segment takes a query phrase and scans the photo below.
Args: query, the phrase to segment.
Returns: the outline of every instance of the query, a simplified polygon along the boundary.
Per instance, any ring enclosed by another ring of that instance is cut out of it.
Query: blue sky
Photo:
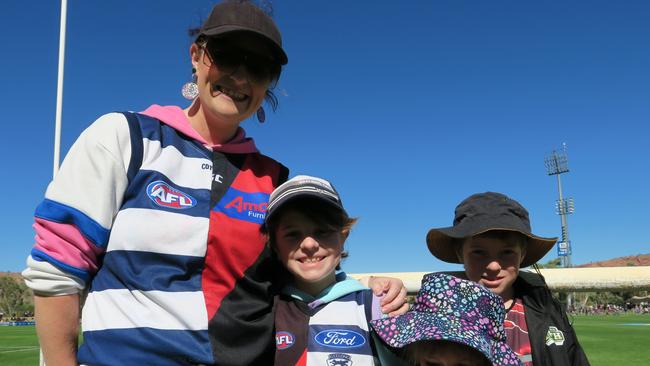
[[[556,179],[546,175],[543,157],[566,142],[571,172],[562,176],[565,195],[575,199],[576,212],[568,218],[574,260],[576,264],[649,252],[650,162],[650,3],[643,1],[321,1],[273,1],[275,19],[281,29],[289,61],[278,87],[280,103],[277,113],[268,112],[265,125],[249,119],[243,125],[264,153],[284,162],[294,174],[318,175],[333,181],[350,213],[360,218],[346,246],[351,255],[342,266],[349,272],[435,271],[459,268],[439,261],[430,255],[423,240],[428,228],[450,226],[455,206],[469,194],[491,190],[506,193],[528,207],[536,235],[560,236],[560,218],[553,212],[557,191]],[[197,26],[210,11],[213,1],[90,1],[70,0],[68,6],[67,46],[63,108],[62,154],[66,152],[80,132],[104,112],[143,109],[153,103],[187,106],[179,91],[190,76],[188,27]],[[59,2],[29,2],[10,0],[2,4],[0,28],[2,43],[0,98],[4,112],[0,152],[2,167],[0,191],[5,192],[0,241],[0,271],[20,271],[33,242],[32,215],[51,178],[58,51]],[[555,248],[542,261],[556,258]]]

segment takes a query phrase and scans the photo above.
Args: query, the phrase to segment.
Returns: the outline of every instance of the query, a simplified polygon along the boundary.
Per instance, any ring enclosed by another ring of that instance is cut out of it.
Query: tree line
[[[29,316],[33,313],[34,308],[33,306],[32,293],[27,287],[19,278],[15,278],[9,275],[4,275],[0,274],[0,319],[4,321]]]

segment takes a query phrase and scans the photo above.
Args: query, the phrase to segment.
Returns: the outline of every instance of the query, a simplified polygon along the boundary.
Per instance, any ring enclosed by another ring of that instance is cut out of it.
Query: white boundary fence
[[[650,266],[637,266],[633,267],[605,267],[540,269],[550,289],[556,291],[588,292],[605,291],[619,291],[632,290],[637,291],[650,290]],[[429,272],[396,272],[392,273],[367,273],[349,274],[355,278],[370,276],[386,276],[398,278],[402,280],[410,294],[416,293],[420,287],[422,277]],[[528,268],[521,271],[534,271]],[[446,272],[454,274],[459,272]]]
[[[608,267],[540,269],[550,289],[556,291],[590,292],[597,291],[650,290],[650,266],[637,266],[635,267]],[[431,272],[394,272],[392,273],[364,273],[350,274],[351,277],[358,278],[370,276],[386,276],[402,279],[410,295],[416,293],[420,288],[421,280],[424,275]],[[40,365],[45,366],[41,354]],[[446,272],[454,275],[460,272]],[[530,269],[524,269],[521,271],[533,271]]]

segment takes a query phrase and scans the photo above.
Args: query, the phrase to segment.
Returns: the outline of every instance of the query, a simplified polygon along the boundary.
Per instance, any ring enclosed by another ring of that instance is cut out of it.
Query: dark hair
[[[285,213],[291,210],[295,211],[306,217],[318,225],[324,227],[338,231],[345,235],[349,233],[352,227],[359,219],[349,217],[346,212],[338,209],[316,198],[306,197],[287,202],[275,212],[271,219],[269,220],[260,228],[260,232],[268,237],[267,243],[272,249],[275,245],[275,235],[278,224]],[[341,254],[341,258],[347,258],[350,254],[344,250]],[[340,270],[340,265],[335,269]]]

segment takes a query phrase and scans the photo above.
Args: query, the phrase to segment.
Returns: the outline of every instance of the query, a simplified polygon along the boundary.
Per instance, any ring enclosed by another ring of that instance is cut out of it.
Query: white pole
[[[54,150],[53,157],[53,173],[52,177],[54,178],[59,169],[60,157],[60,145],[61,127],[62,105],[63,89],[64,71],[65,49],[66,30],[67,8],[67,0],[61,0],[60,29],[59,49],[58,68],[57,88],[55,120]],[[43,355],[42,348],[39,347],[39,366],[46,366]]]
[[[53,178],[59,169],[60,157],[61,118],[62,112],[63,85],[64,75],[65,46],[66,32],[67,4],[67,0],[61,0],[60,31],[58,69],[57,92],[55,123],[54,149],[53,164]]]

